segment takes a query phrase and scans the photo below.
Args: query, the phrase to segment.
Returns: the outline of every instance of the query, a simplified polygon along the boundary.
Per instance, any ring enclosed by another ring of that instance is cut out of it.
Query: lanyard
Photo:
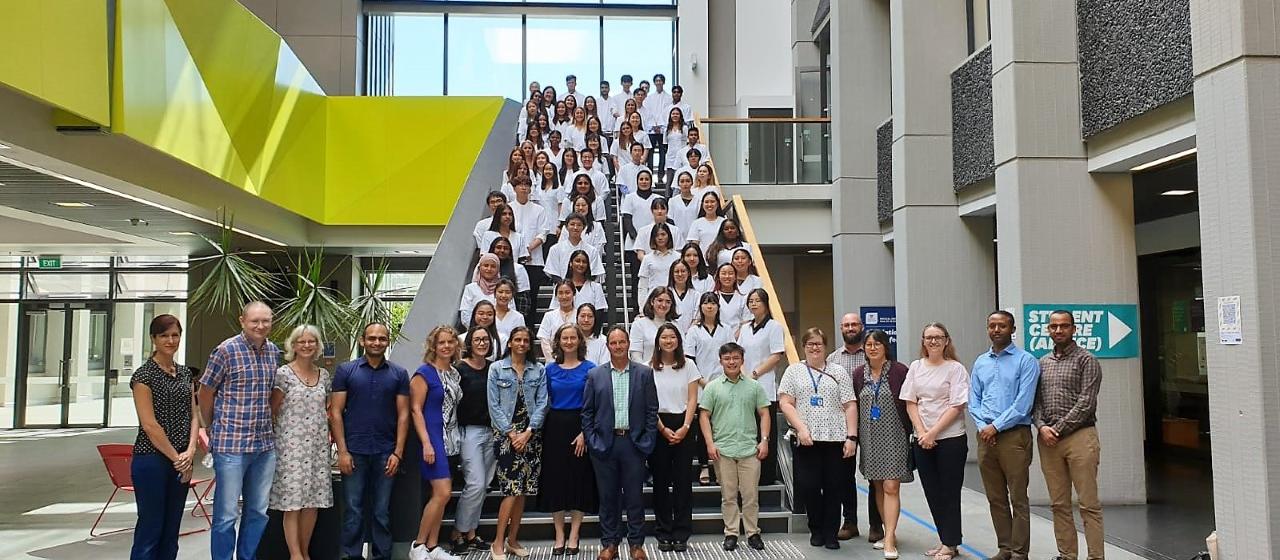
[[[819,394],[819,389],[820,377],[814,375],[814,371],[809,365],[808,363],[805,363],[813,388],[814,394],[817,395]],[[825,374],[825,370],[819,370],[824,374]]]
[[[877,405],[875,404],[878,403],[878,396],[880,389],[883,384],[885,380],[885,373],[883,365],[881,373],[879,380],[873,384],[873,405]],[[887,367],[887,361],[886,364]]]

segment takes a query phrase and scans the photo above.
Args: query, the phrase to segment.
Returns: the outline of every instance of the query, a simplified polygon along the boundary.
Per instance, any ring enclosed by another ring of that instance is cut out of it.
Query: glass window
[[[30,343],[28,349],[27,374],[45,374],[47,367],[48,312],[44,311],[27,311],[29,334],[28,339]]]
[[[105,368],[106,327],[107,323],[107,312],[94,311],[90,313],[90,330],[88,354],[88,368],[91,370],[101,370]]]
[[[448,95],[499,95],[514,99],[522,99],[525,91],[522,74],[523,50],[523,35],[520,15],[450,15],[449,17],[448,60]]]
[[[17,303],[0,304],[0,329],[5,335],[0,341],[0,429],[7,429],[13,427],[17,379],[17,358],[20,342],[16,330],[19,320]]]
[[[20,275],[17,272],[0,274],[0,300],[17,300],[20,296]]]
[[[386,272],[380,288],[385,299],[411,299],[415,297],[426,272]],[[373,275],[369,275],[370,281]]]
[[[27,274],[27,298],[32,299],[105,299],[109,297],[110,287],[110,277],[108,273],[64,273],[54,272],[48,273],[32,272]]]
[[[547,17],[529,16],[527,20],[527,81],[537,81],[544,87],[551,84],[562,97],[566,92],[565,77],[571,73],[577,76],[577,91],[585,95],[594,95],[598,93],[600,58],[600,21],[598,17]]]
[[[394,31],[392,75],[394,81],[392,90],[395,95],[436,96],[444,94],[444,18],[442,14],[414,14],[410,15],[399,15],[393,18]]]
[[[23,261],[23,257],[19,256],[0,255],[0,268],[19,268]]]
[[[178,299],[187,297],[188,275],[184,271],[174,273],[121,273],[117,274],[116,297],[120,299]]]
[[[116,257],[115,266],[119,268],[188,268],[188,260],[186,256],[136,256],[131,255]]]
[[[603,24],[603,50],[605,78],[615,85],[622,74],[632,74],[637,87],[642,80],[650,80],[656,73],[664,74],[668,80],[668,88],[674,84],[672,68],[674,35],[672,18],[605,17]],[[616,85],[614,92],[621,92],[621,85]]]

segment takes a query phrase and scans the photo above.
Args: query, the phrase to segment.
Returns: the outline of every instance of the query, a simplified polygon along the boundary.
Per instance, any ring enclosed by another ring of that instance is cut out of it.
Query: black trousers
[[[815,441],[812,446],[793,446],[793,469],[795,473],[795,490],[798,501],[805,506],[810,534],[819,537],[825,542],[836,542],[841,519],[840,510],[846,489],[852,484],[842,458],[843,442]]]
[[[967,437],[962,435],[939,440],[933,449],[926,450],[916,446],[913,451],[922,486],[942,544],[951,547],[959,546],[962,542],[961,519],[961,496],[968,448]]]
[[[761,462],[760,475],[758,486],[762,487],[776,483],[778,471],[778,465],[777,456],[779,423],[778,403],[775,401],[770,403],[768,412],[771,424],[768,442],[768,456]],[[759,430],[759,419],[757,415],[756,421]]]
[[[859,492],[856,486],[857,455],[843,460],[845,469],[848,475],[848,483],[845,487],[843,499],[843,516],[845,522],[856,526],[858,522],[857,505]],[[882,529],[883,523],[879,510],[873,495],[867,495],[867,514],[868,522],[870,530]],[[860,447],[858,452],[863,452]]]
[[[653,503],[656,520],[656,535],[659,540],[688,541],[692,531],[692,490],[693,480],[691,467],[694,455],[692,431],[680,443],[673,445],[660,436],[648,461],[653,480]],[[658,413],[662,423],[669,428],[683,426],[685,414]]]

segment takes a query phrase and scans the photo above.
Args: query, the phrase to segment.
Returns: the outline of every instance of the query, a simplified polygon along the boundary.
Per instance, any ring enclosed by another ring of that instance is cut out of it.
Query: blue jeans
[[[213,560],[253,560],[256,556],[259,543],[268,521],[267,512],[269,494],[274,476],[276,457],[274,450],[250,453],[213,453],[216,485],[214,495],[213,524],[211,534],[211,555]],[[242,520],[238,502],[242,495],[244,503]],[[236,522],[240,519],[238,541]]]
[[[131,468],[138,514],[131,555],[132,560],[158,560],[173,559],[177,556],[180,525],[184,514],[188,486],[180,480],[178,472],[174,469],[170,460],[161,454],[134,455]]]
[[[495,474],[496,462],[492,437],[492,429],[488,426],[468,425],[462,427],[461,456],[461,465],[465,478],[465,484],[458,501],[455,517],[455,526],[459,532],[466,533],[476,529],[480,520],[482,507],[490,482]]]
[[[389,453],[370,455],[352,453],[354,471],[344,479],[346,502],[342,536],[342,553],[345,558],[363,558],[363,547],[367,536],[372,545],[373,560],[390,559],[392,552],[392,537],[390,529],[390,499],[395,478],[385,476],[385,468]],[[372,523],[366,523],[366,511],[372,508]]]

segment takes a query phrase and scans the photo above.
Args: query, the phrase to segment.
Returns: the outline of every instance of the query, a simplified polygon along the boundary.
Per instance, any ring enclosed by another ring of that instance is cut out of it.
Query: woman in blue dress
[[[461,397],[460,375],[453,365],[457,354],[458,336],[451,326],[439,326],[432,330],[427,337],[424,364],[417,369],[410,381],[411,410],[416,434],[422,446],[421,476],[431,487],[431,496],[424,509],[416,539],[410,548],[410,560],[455,560],[458,558],[437,547],[445,508],[451,494],[451,475],[448,456],[457,454],[461,446],[456,421],[456,406]]]
[[[584,391],[588,373],[596,365],[586,358],[585,338],[580,328],[573,324],[564,324],[556,330],[553,340],[553,361],[546,366],[547,385],[549,406],[543,434],[542,478],[538,496],[538,509],[552,513],[555,530],[555,539],[552,556],[579,554],[579,534],[584,513],[595,513],[598,508],[598,497],[592,463],[587,455],[581,416]],[[566,511],[570,518],[570,527],[567,536],[565,530]]]

